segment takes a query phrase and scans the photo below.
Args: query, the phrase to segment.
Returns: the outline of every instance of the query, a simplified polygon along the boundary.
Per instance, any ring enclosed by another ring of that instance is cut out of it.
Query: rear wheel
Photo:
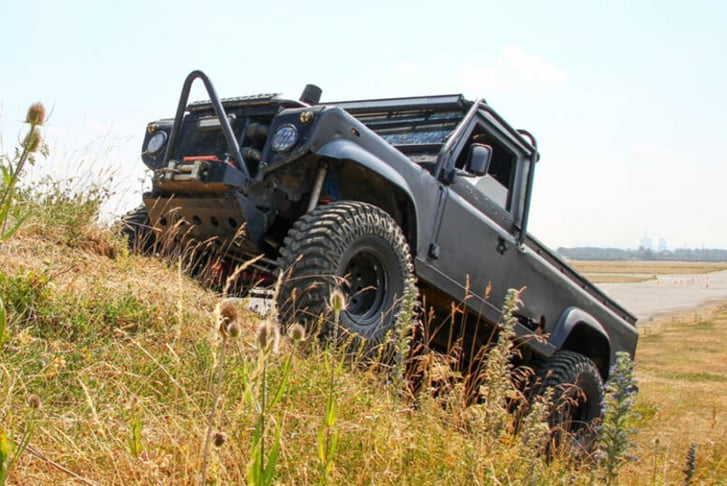
[[[333,318],[329,303],[331,292],[339,288],[346,296],[347,306],[340,314],[340,325],[343,330],[365,340],[367,349],[379,343],[394,326],[405,293],[414,291],[413,274],[408,245],[400,228],[387,213],[375,206],[360,202],[336,202],[316,209],[300,218],[289,232],[278,264],[284,275],[278,297],[278,307],[283,324],[295,321],[314,326],[322,316],[322,333],[329,334],[333,329]]]
[[[548,421],[555,440],[562,443],[564,438],[571,438],[573,444],[585,450],[590,450],[594,444],[597,426],[602,414],[602,403],[604,399],[603,382],[598,369],[590,359],[578,353],[570,351],[559,351],[541,364],[538,375],[541,393],[548,389],[552,389],[552,411]]]

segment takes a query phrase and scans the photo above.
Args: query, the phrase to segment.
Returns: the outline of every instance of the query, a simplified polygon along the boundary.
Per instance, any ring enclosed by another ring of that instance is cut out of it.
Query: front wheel
[[[123,215],[119,223],[119,235],[126,239],[129,249],[134,252],[147,255],[152,253],[155,246],[156,240],[148,212],[145,206],[141,206]]]
[[[322,333],[330,334],[335,324],[328,300],[333,290],[340,289],[346,297],[347,306],[340,314],[340,328],[365,341],[368,349],[380,342],[394,326],[405,294],[415,292],[412,266],[408,246],[401,230],[389,214],[375,206],[360,202],[336,202],[315,209],[298,220],[288,233],[279,261],[280,270],[283,274],[277,302],[281,320],[284,324],[295,321],[313,325],[322,317]]]

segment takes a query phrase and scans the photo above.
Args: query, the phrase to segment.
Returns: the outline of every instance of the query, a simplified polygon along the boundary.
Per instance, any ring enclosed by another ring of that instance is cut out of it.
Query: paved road
[[[655,318],[663,315],[695,309],[722,300],[727,300],[727,271],[723,271],[696,275],[659,275],[656,280],[637,283],[625,283],[621,284],[611,283],[598,285],[603,291],[627,309],[636,315],[642,325],[647,323]]]

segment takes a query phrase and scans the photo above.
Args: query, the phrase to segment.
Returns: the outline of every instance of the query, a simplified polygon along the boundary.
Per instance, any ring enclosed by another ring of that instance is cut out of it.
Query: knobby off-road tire
[[[155,237],[148,212],[145,206],[141,206],[127,213],[121,218],[119,231],[120,235],[126,239],[129,249],[134,252],[141,254],[152,254],[155,244]]]
[[[322,321],[320,330],[323,335],[330,335],[334,327],[334,319],[330,307],[330,294],[335,289],[340,289],[345,296],[347,305],[340,315],[339,338],[346,339],[346,334],[355,336],[352,340],[357,347],[365,339],[365,350],[373,350],[395,325],[403,297],[407,291],[414,292],[413,270],[408,246],[401,229],[387,213],[372,205],[360,202],[337,202],[317,208],[300,218],[291,229],[286,237],[279,261],[280,270],[283,274],[277,301],[281,323],[301,322],[311,329]]]
[[[588,453],[592,448],[596,437],[596,427],[602,415],[602,403],[604,399],[604,390],[602,378],[596,365],[588,358],[578,353],[570,351],[559,351],[541,364],[538,374],[541,393],[549,388],[553,388],[552,403],[552,411],[549,417],[549,424],[556,444],[563,444],[565,440],[570,440],[570,444]]]

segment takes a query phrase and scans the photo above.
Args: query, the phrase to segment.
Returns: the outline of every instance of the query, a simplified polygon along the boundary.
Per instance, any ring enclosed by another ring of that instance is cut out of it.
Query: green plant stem
[[[27,139],[30,143],[26,143],[9,180],[6,182],[6,186],[2,192],[2,196],[0,199],[0,217],[2,217],[2,229],[0,241],[4,240],[7,233],[7,224],[10,207],[15,193],[15,187],[22,171],[27,161],[32,153],[30,149],[32,145],[29,138],[33,133],[37,125],[31,123]]]
[[[267,373],[267,357],[265,352],[261,355],[262,363],[262,367],[263,371],[262,376],[261,402],[262,408],[260,418],[261,426],[260,449],[259,477],[264,478],[265,464],[265,437],[267,406],[266,407]]]
[[[200,480],[202,486],[206,483],[206,476],[209,463],[209,454],[213,429],[215,424],[215,420],[221,394],[226,350],[227,340],[225,337],[221,343],[217,376],[214,393],[214,399],[208,419],[208,423],[203,451],[203,462]]]

